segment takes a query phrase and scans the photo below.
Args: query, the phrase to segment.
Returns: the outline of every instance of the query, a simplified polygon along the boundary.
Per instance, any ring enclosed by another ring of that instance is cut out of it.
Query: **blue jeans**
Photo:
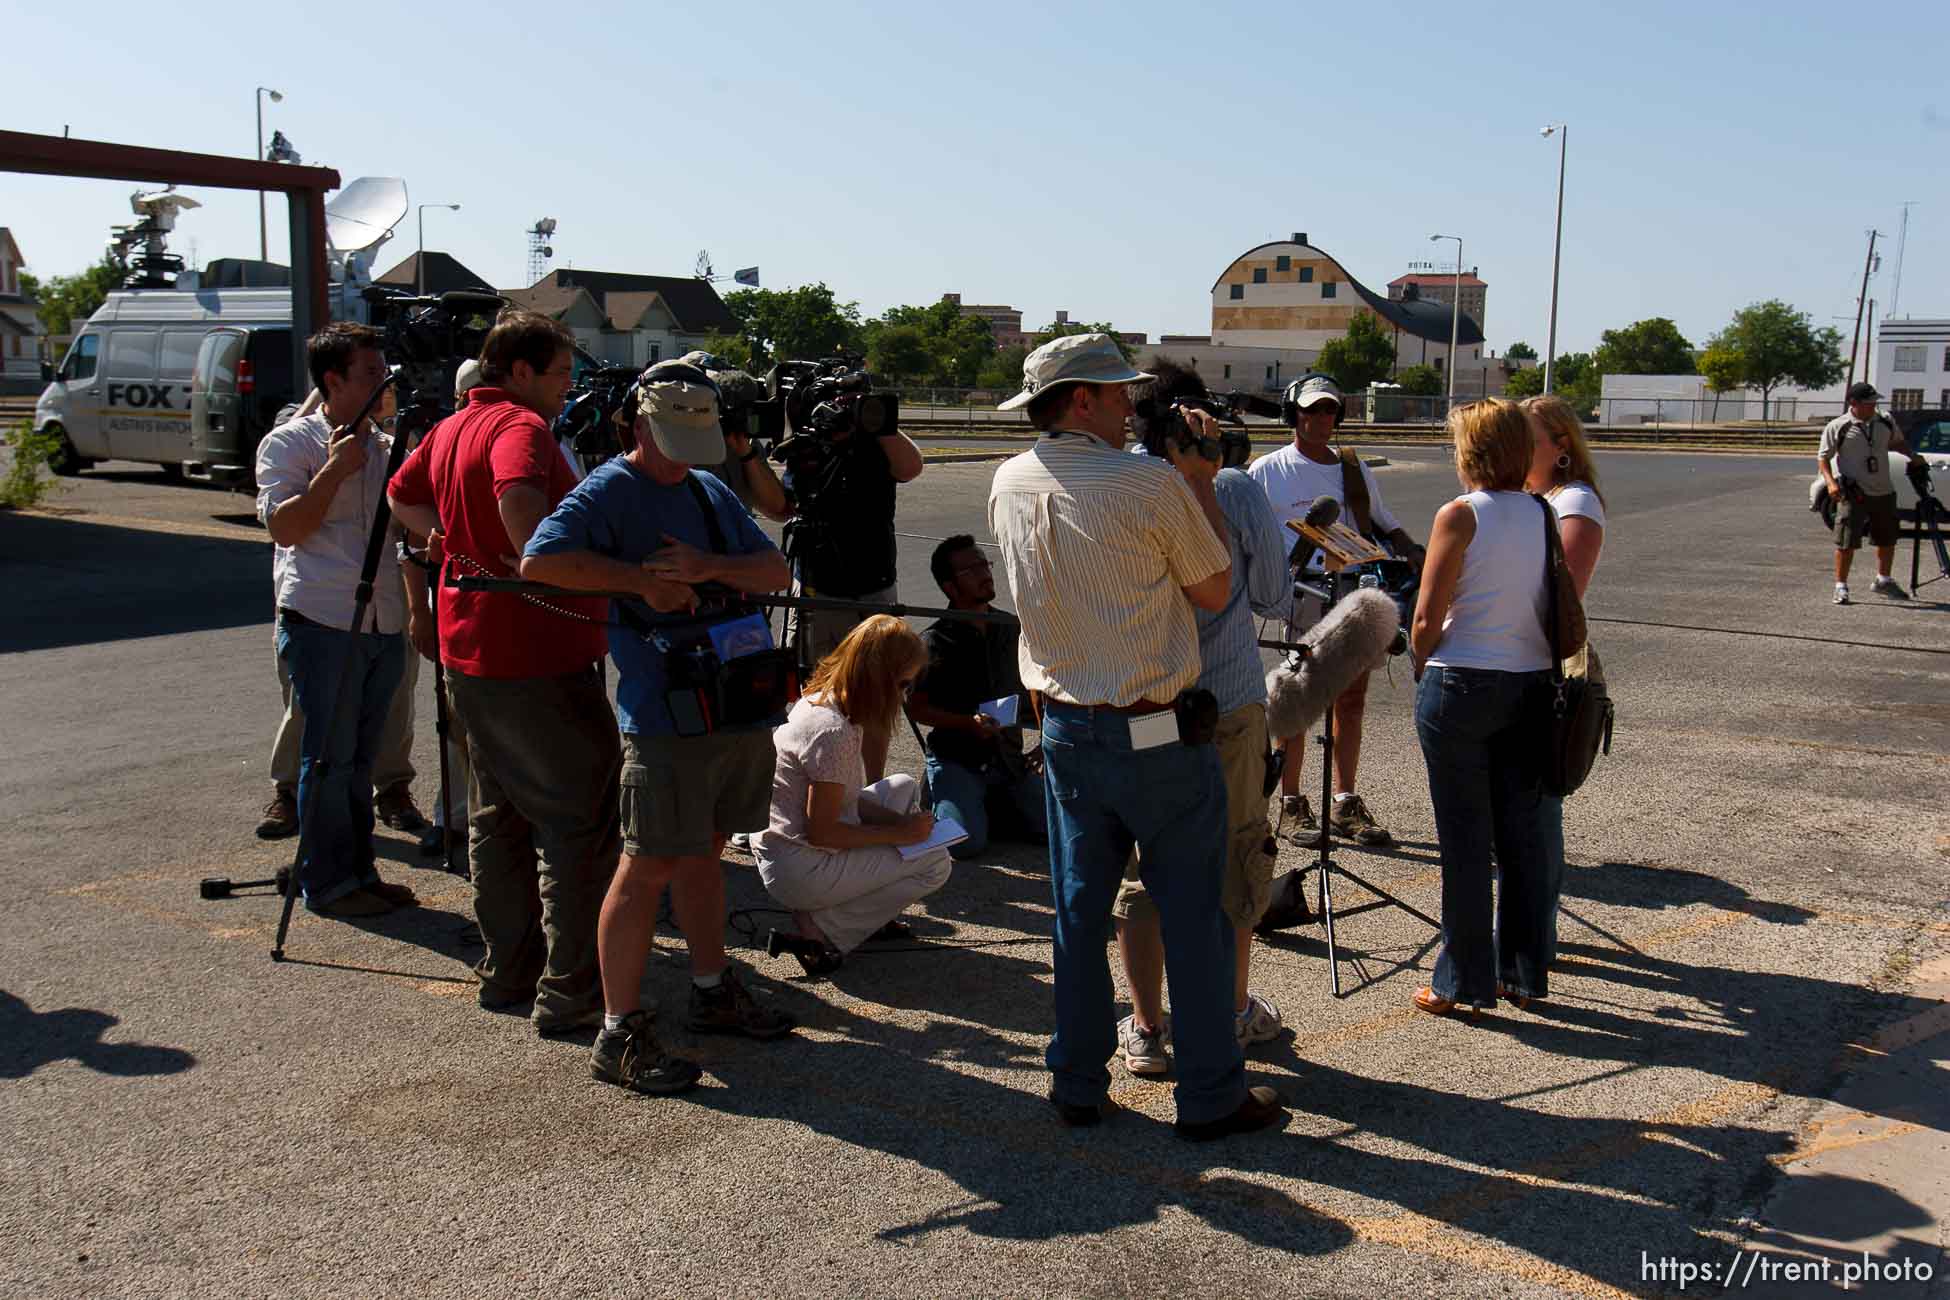
[[[279,616],[276,641],[304,717],[297,796],[300,815],[308,829],[307,850],[297,872],[307,907],[317,909],[379,879],[374,865],[372,767],[391,701],[404,672],[405,638],[399,634],[352,633]],[[345,677],[342,696],[338,694],[341,664]],[[335,702],[340,706],[336,718],[328,728]]]
[[[950,857],[960,862],[985,852],[990,838],[990,804],[997,804],[1005,819],[1021,823],[1005,829],[1020,830],[1032,843],[1048,842],[1046,798],[1042,774],[1029,771],[1013,780],[999,764],[982,773],[957,763],[943,761],[929,753],[924,767],[935,816],[952,818],[967,831],[967,839],[950,847]]]
[[[1442,864],[1442,946],[1430,987],[1440,997],[1483,1007],[1493,1006],[1498,985],[1521,996],[1545,997],[1554,894],[1551,883],[1561,878],[1561,803],[1545,797],[1540,781],[1543,741],[1539,702],[1550,678],[1547,671],[1511,672],[1432,666],[1425,671],[1416,698],[1416,725],[1426,763]]]
[[[1234,935],[1220,904],[1227,842],[1227,802],[1217,749],[1172,743],[1133,752],[1126,715],[1047,701],[1043,729],[1052,887],[1055,908],[1054,977],[1057,1028],[1045,1057],[1054,1077],[1051,1096],[1062,1104],[1093,1105],[1104,1099],[1110,1079],[1107,1063],[1117,1045],[1113,986],[1105,948],[1112,928],[1111,907],[1134,845],[1139,848],[1142,880],[1160,915],[1173,1018],[1179,1120],[1196,1124],[1230,1115],[1245,1099],[1243,1056],[1233,1028]]]

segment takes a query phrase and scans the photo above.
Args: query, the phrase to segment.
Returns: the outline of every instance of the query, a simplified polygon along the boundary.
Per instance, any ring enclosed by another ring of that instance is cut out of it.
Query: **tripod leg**
[[[1332,996],[1338,999],[1341,995],[1337,941],[1330,877],[1335,869],[1331,851],[1331,816],[1333,809],[1332,781],[1334,764],[1334,709],[1331,702],[1326,711],[1320,742],[1322,746],[1322,800],[1318,815],[1320,831],[1319,836],[1320,909],[1326,934]]]

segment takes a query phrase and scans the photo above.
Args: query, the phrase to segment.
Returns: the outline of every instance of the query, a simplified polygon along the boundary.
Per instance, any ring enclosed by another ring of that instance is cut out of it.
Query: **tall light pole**
[[[1457,247],[1457,260],[1452,298],[1452,331],[1447,370],[1447,388],[1445,411],[1452,409],[1455,387],[1456,356],[1457,352],[1463,256],[1463,242],[1460,236],[1434,234],[1430,236],[1431,242],[1447,239],[1456,241]]]
[[[264,96],[268,95],[273,103],[282,103],[283,96],[280,91],[258,86],[254,97],[256,112],[256,146],[254,160],[264,161],[263,116]],[[260,213],[260,261],[268,261],[268,245],[266,229],[266,217],[265,194],[261,189],[258,193]]]
[[[1540,129],[1540,134],[1547,138],[1556,133],[1560,142],[1560,162],[1558,178],[1552,282],[1547,347],[1542,391],[1549,394],[1552,390],[1555,338],[1557,319],[1565,166],[1568,138],[1568,127],[1565,123],[1548,124]]]
[[[416,213],[418,228],[418,252],[416,256],[416,296],[425,296],[424,232],[424,212],[428,207],[444,208],[456,212],[462,209],[459,203],[427,203],[417,205]]]

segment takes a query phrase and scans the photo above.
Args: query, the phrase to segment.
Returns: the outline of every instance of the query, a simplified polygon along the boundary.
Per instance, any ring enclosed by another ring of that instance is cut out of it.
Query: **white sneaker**
[[[1872,586],[1872,592],[1896,600],[1905,600],[1909,598],[1909,594],[1889,575],[1878,575],[1874,580]]]
[[[1834,604],[1839,605],[1847,605],[1851,603],[1849,590],[1847,584],[1843,582],[1836,582],[1834,593]]]
[[[1264,994],[1249,990],[1247,1008],[1235,1014],[1235,1033],[1241,1048],[1276,1038],[1284,1031],[1283,1018],[1277,1006]]]
[[[748,833],[734,833],[728,839],[729,846],[743,852],[749,853],[753,852],[753,842],[754,836]]]
[[[1165,1074],[1169,1068],[1169,1058],[1165,1049],[1163,1028],[1151,1033],[1143,1032],[1133,1015],[1124,1018],[1119,1025],[1119,1040],[1127,1070],[1134,1075],[1155,1076]]]

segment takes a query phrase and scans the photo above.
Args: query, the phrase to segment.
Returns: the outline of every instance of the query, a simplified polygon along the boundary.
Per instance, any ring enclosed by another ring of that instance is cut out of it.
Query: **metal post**
[[[1431,242],[1446,239],[1454,240],[1457,245],[1457,261],[1452,292],[1452,330],[1447,368],[1447,385],[1445,397],[1445,412],[1453,408],[1456,362],[1456,354],[1459,324],[1461,281],[1463,261],[1463,242],[1460,236],[1436,234],[1430,236]]]
[[[1558,134],[1560,141],[1560,163],[1558,179],[1551,296],[1546,357],[1542,392],[1552,393],[1556,326],[1557,322],[1565,168],[1568,139],[1568,128],[1563,122],[1543,127],[1542,135]]]
[[[265,192],[260,189],[257,193],[260,219],[260,261],[268,261],[268,245],[266,203]],[[262,161],[264,150],[262,131],[262,118],[263,88],[260,87],[254,97],[256,110],[256,149],[254,155],[255,160]]]
[[[1847,385],[1852,387],[1855,376],[1855,366],[1861,335],[1862,314],[1867,304],[1867,284],[1873,265],[1875,243],[1879,233],[1871,229],[1858,298],[1858,309],[1854,331],[1852,336]]]

